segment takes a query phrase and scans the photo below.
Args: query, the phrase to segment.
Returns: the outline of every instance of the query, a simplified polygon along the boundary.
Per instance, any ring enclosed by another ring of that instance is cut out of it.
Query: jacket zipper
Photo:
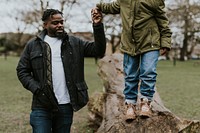
[[[44,90],[45,95],[47,96],[52,104],[55,105],[57,110],[59,110],[58,104],[56,103],[55,98],[56,98],[53,92],[52,92],[53,90],[54,89],[52,88],[48,88],[47,87],[48,85],[46,83],[46,70],[45,72],[46,68],[46,45],[45,47],[46,43],[44,46],[42,45],[43,49],[43,54],[44,54],[43,58],[43,62],[44,66],[43,64],[44,70],[44,74],[43,75],[44,77],[43,78],[44,80],[42,84],[43,86],[43,88],[47,88],[47,90],[47,92]],[[54,95],[54,97],[51,96]],[[43,43],[42,41],[41,45],[42,43]],[[51,89],[52,89],[51,91],[50,89]],[[49,96],[48,94],[49,92]]]

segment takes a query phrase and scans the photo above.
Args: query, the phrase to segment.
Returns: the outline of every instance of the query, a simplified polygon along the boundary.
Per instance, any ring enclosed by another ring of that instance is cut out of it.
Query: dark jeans
[[[33,109],[30,115],[30,123],[32,127],[33,133],[70,133],[71,126],[73,121],[73,110],[71,104],[65,104],[63,105],[59,105],[60,111],[51,111],[43,109]]]

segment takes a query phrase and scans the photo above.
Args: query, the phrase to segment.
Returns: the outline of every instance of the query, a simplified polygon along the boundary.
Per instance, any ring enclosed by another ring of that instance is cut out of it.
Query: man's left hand
[[[102,12],[96,7],[91,10],[92,22],[95,24],[101,23],[103,18],[102,16]]]

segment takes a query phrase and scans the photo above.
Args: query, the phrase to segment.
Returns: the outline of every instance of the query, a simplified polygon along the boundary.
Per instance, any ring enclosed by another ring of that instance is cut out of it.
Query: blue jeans
[[[156,72],[156,68],[158,60],[159,54],[159,50],[154,50],[156,51],[152,51],[144,53],[140,55],[135,56],[131,56],[127,54],[124,54],[123,67],[124,67],[125,79],[125,88],[123,92],[125,96],[125,102],[134,104],[137,102],[138,92],[138,85],[140,79],[141,81],[140,89],[141,97],[142,98],[146,98],[150,101],[152,101],[153,96],[155,92],[154,88],[155,86],[157,74]]]
[[[59,107],[60,111],[51,111],[43,109],[33,109],[30,115],[30,123],[32,127],[33,133],[70,133],[71,126],[73,121],[73,110],[71,104],[65,104],[63,105],[59,105]]]

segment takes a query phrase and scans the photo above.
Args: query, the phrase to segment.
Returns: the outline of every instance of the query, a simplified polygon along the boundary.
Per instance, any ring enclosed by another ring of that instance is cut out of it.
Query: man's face
[[[64,32],[64,28],[63,24],[64,20],[61,14],[55,14],[51,16],[50,16],[48,20],[44,22],[44,28],[47,29],[48,34],[47,32],[47,34],[52,37],[57,37],[62,36]]]

